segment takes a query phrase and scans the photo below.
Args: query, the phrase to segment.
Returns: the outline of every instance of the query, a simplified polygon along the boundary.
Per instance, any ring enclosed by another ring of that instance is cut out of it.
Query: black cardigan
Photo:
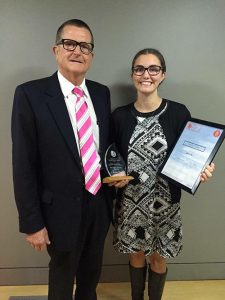
[[[133,112],[133,108],[134,102],[127,105],[117,108],[112,114],[112,136],[118,150],[123,157],[126,163],[127,162],[128,146],[131,136],[137,123],[136,115]],[[165,112],[159,116],[159,122],[162,127],[167,140],[168,148],[167,153],[169,153],[171,149],[181,132],[188,119],[190,119],[190,113],[186,106],[180,103],[165,99],[164,98],[162,102],[167,103],[167,108]],[[169,183],[172,200],[175,203],[180,201],[181,190],[172,184]]]

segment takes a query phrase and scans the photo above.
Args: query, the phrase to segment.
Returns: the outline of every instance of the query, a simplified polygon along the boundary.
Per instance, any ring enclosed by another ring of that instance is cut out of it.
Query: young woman
[[[112,184],[118,187],[124,187],[118,190],[115,218],[114,248],[121,253],[130,253],[130,259],[129,263],[132,293],[132,300],[143,300],[147,267],[146,260],[149,264],[148,269],[149,277],[148,292],[150,300],[160,300],[162,295],[167,272],[166,258],[176,257],[182,249],[182,229],[180,205],[181,189],[156,175],[158,170],[189,117],[190,113],[185,105],[166,99],[161,98],[158,93],[158,87],[164,81],[166,74],[166,64],[162,55],[157,49],[143,49],[136,54],[132,63],[132,80],[137,92],[137,99],[130,104],[116,109],[112,115],[116,145],[127,164],[127,173],[136,179],[129,182],[123,181]],[[201,175],[201,180],[204,181],[211,177],[214,167],[213,162]]]

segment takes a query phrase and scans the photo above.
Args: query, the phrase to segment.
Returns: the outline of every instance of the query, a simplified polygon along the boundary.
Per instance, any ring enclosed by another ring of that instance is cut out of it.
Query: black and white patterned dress
[[[128,169],[128,174],[134,175],[135,180],[130,182],[124,190],[122,196],[121,201],[117,201],[115,212],[114,248],[121,253],[133,253],[142,250],[147,257],[156,251],[163,257],[175,257],[180,251],[182,247],[182,228],[180,207],[180,203],[172,203],[170,191],[168,184],[165,180],[155,175],[156,174],[166,155],[167,149],[167,142],[162,127],[159,122],[159,116],[163,114],[166,110],[166,105],[157,115],[142,114],[146,117],[141,117],[137,115],[137,124],[131,137],[128,147],[128,157],[127,161]]]

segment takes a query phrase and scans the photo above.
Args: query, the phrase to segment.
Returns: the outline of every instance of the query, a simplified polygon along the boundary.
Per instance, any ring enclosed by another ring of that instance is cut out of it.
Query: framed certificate
[[[159,175],[165,178],[172,183],[192,194],[196,192],[200,182],[200,174],[208,164],[210,164],[217,152],[225,137],[225,125],[210,122],[197,119],[191,118],[186,124],[174,147],[167,157],[160,169]]]

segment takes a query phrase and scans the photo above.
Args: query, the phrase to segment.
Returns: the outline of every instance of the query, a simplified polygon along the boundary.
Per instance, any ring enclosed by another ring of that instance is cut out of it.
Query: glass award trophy
[[[113,142],[108,148],[105,154],[105,166],[107,171],[109,175],[109,177],[105,177],[103,180],[103,183],[109,183],[124,180],[130,180],[135,179],[131,176],[126,176],[126,165],[122,157],[118,151],[115,144]]]

